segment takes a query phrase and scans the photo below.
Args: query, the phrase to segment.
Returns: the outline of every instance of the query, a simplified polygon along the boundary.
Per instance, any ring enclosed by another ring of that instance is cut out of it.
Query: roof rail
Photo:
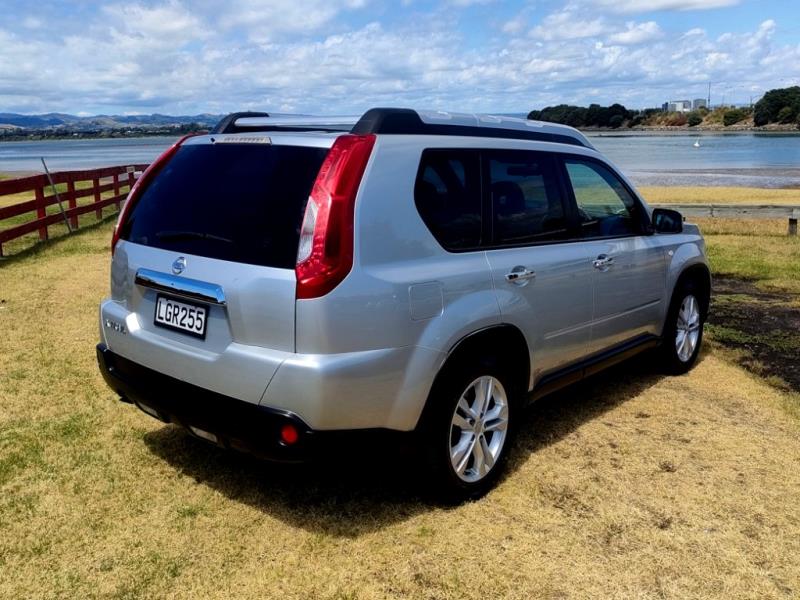
[[[316,116],[255,113],[234,113],[222,119],[213,133],[235,133],[245,131],[286,131],[291,132],[314,131],[349,132],[359,118],[358,116]]]
[[[432,111],[419,111],[401,108],[372,108],[361,116],[332,116],[328,117],[272,114],[253,112],[232,113],[221,120],[212,133],[225,133],[275,131],[299,132],[306,131],[349,132],[356,134],[388,134],[464,136],[543,141],[594,148],[584,135],[571,127],[513,117]]]
[[[349,132],[358,120],[360,116],[321,116],[299,115],[274,115],[268,118],[254,117],[237,118],[237,125],[253,128],[257,127],[261,130],[306,131],[320,131]]]
[[[413,134],[485,137],[539,141],[545,141],[593,148],[584,135],[571,127],[512,117],[474,114],[425,111],[397,108],[375,108],[366,112],[351,130],[354,134]]]

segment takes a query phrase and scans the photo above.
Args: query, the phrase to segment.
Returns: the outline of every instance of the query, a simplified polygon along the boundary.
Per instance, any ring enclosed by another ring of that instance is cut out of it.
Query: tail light
[[[163,167],[173,156],[184,141],[189,138],[197,134],[192,133],[184,136],[165,151],[148,166],[131,188],[125,201],[122,207],[112,235],[111,251],[113,256],[115,248],[120,238],[122,228],[139,197],[144,191],[149,184]]]
[[[375,142],[375,135],[352,135],[348,134],[337,138],[322,165],[310,195],[301,229],[296,269],[298,299],[316,298],[327,294],[343,280],[352,268],[354,247],[354,211],[356,195]]]

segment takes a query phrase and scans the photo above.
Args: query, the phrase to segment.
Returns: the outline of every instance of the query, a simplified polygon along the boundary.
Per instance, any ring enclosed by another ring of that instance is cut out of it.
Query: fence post
[[[37,219],[41,219],[47,216],[44,198],[44,190],[42,185],[36,187],[35,192],[35,197],[37,206],[36,211],[37,215]],[[38,228],[39,240],[43,241],[48,239],[48,229],[46,224]]]
[[[100,185],[99,180],[96,176],[93,180],[94,203],[98,204],[101,200],[101,194],[99,188]],[[102,220],[102,208],[96,208],[96,220]]]
[[[68,204],[69,209],[77,208],[77,199],[75,196],[75,185],[73,179],[67,182]],[[69,217],[71,226],[73,230],[77,229],[79,227],[77,214]]]
[[[127,173],[128,184],[128,188],[127,193],[129,194],[135,182],[134,179],[134,167],[126,167]]]
[[[119,201],[120,189],[119,174],[115,173],[113,176],[113,190],[115,198],[116,198],[115,202],[118,212],[120,208],[120,199]]]
[[[788,236],[798,236],[798,218],[790,217],[788,227]]]

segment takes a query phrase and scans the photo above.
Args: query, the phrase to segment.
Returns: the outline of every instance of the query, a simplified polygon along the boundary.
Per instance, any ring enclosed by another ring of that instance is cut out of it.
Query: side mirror
[[[683,217],[680,212],[674,210],[659,208],[655,208],[652,214],[652,222],[655,233],[667,233],[672,234],[681,233],[683,229]]]

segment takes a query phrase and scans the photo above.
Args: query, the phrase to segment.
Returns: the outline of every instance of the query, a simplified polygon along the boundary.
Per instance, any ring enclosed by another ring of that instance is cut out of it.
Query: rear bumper
[[[205,438],[219,445],[249,452],[268,459],[292,462],[307,459],[314,445],[314,433],[300,418],[288,411],[267,408],[218,394],[151,370],[113,353],[102,343],[97,348],[97,357],[100,370],[106,382],[124,401],[133,403],[145,412],[165,422],[182,425],[197,435],[197,430],[213,434],[214,439]],[[298,441],[290,446],[281,441],[281,428],[288,423],[294,425],[299,434]]]
[[[290,411],[262,406],[233,398],[193,385],[145,367],[112,352],[106,345],[101,343],[96,349],[98,363],[102,376],[111,389],[117,393],[122,401],[134,404],[144,412],[166,423],[173,423],[183,426],[195,435],[220,446],[246,452],[265,459],[283,462],[303,462],[319,456],[334,448],[337,452],[362,451],[365,446],[396,445],[408,440],[411,434],[381,429],[315,431],[299,417]],[[292,424],[298,433],[297,442],[287,445],[281,439],[281,429],[288,424]]]

